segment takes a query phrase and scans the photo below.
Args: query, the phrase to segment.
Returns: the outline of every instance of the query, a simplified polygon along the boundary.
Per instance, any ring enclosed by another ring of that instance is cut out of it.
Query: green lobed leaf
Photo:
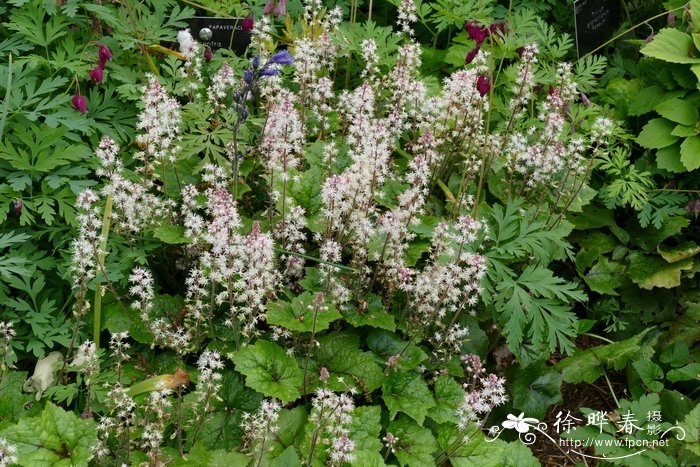
[[[585,350],[580,350],[573,355],[559,362],[554,368],[562,372],[563,380],[570,383],[576,383],[583,382],[592,383],[604,374],[606,368],[611,368],[615,370],[620,370],[626,366],[628,362],[634,359],[650,358],[654,352],[653,348],[648,345],[640,344],[650,328],[641,333],[626,340]]]
[[[51,466],[61,467],[86,466],[93,455],[93,447],[97,440],[97,434],[94,421],[81,419],[72,412],[67,412],[48,401],[39,417],[21,418],[17,425],[11,426],[0,432],[0,438],[4,438],[11,444],[17,447],[18,464],[25,467]]]
[[[369,393],[380,387],[384,378],[382,368],[376,362],[371,353],[362,351],[359,346],[359,335],[347,332],[328,334],[318,339],[319,346],[315,354],[318,367],[324,367],[331,373],[327,384],[330,389],[336,391],[343,391],[352,386],[359,391]],[[343,379],[342,383],[338,381],[338,377]]]
[[[184,457],[178,459],[169,465],[176,467],[212,467],[245,466],[252,460],[246,455],[239,453],[222,449],[212,450],[201,443],[196,443]]]
[[[661,258],[654,256],[641,254],[636,252],[630,255],[630,262],[628,272],[630,279],[641,288],[649,290],[655,288],[674,288],[680,286],[681,275],[682,271],[692,269],[693,265],[693,259],[689,258],[673,263],[667,263]]]
[[[435,402],[429,389],[426,383],[418,373],[394,371],[385,380],[382,389],[383,399],[390,412],[390,418],[393,419],[399,411],[405,413],[415,420],[418,424],[422,426],[429,409],[435,406]]]
[[[670,263],[673,263],[688,258],[692,257],[700,253],[700,247],[695,242],[689,241],[672,248],[662,248],[661,243],[657,247],[657,251],[663,259]]]
[[[700,363],[691,363],[680,368],[670,370],[666,376],[670,382],[685,381],[696,381],[696,382],[700,380]]]
[[[585,275],[583,278],[592,291],[602,294],[613,295],[619,295],[614,289],[622,285],[622,274],[625,268],[620,264],[615,262],[609,261],[607,257],[602,256]]]
[[[678,137],[672,135],[675,125],[669,120],[662,118],[656,118],[650,120],[643,128],[637,139],[637,143],[645,148],[656,149],[666,148],[674,143],[678,140]]]
[[[653,39],[640,50],[642,54],[668,62],[675,63],[700,63],[700,59],[689,56],[689,52],[693,46],[693,40],[691,36],[681,31],[674,28],[664,28],[655,35]]]
[[[673,98],[657,105],[655,109],[661,116],[673,122],[688,126],[697,124],[698,118],[698,110],[695,104],[685,99]]]
[[[372,459],[382,459],[379,453],[383,446],[381,439],[380,433],[382,429],[381,420],[381,407],[375,405],[373,406],[363,406],[355,408],[353,413],[351,422],[347,426],[349,437],[355,444],[355,459],[351,465],[357,465],[358,457],[369,460]]]
[[[293,298],[291,302],[282,301],[272,302],[267,305],[267,323],[278,325],[292,331],[304,332],[321,331],[328,329],[330,323],[342,317],[335,307],[326,301],[322,306],[324,309],[319,309],[317,314],[314,308],[315,293],[306,292]]]
[[[166,225],[161,225],[155,228],[153,234],[155,238],[167,244],[181,244],[190,243],[190,241],[185,234],[185,228],[181,226],[168,224]]]
[[[419,347],[412,343],[407,343],[401,339],[395,334],[385,330],[375,329],[368,334],[366,338],[368,347],[374,352],[376,361],[381,365],[385,365],[388,359],[393,356],[401,354],[397,367],[404,370],[410,370],[416,367],[422,362],[428,358],[427,354]]]
[[[457,413],[458,407],[464,403],[465,392],[460,384],[451,377],[446,375],[442,375],[437,378],[434,385],[434,390],[436,405],[429,410],[428,417],[439,423],[456,423]]]
[[[301,395],[298,389],[301,385],[303,376],[295,360],[291,357],[279,346],[275,343],[259,339],[254,345],[245,347],[230,356],[235,365],[236,370],[246,376],[246,385],[267,396],[277,398],[286,403],[294,401]]]
[[[401,415],[397,420],[390,422],[387,428],[387,432],[392,434],[399,439],[394,446],[395,454],[400,466],[417,467],[435,467],[435,462],[434,453],[438,447],[435,438],[430,430],[419,425],[412,419]]]
[[[438,443],[443,452],[447,451],[450,464],[455,467],[484,467],[488,466],[511,467],[539,467],[540,463],[527,446],[520,441],[506,442],[500,439],[491,440],[478,430],[469,430],[466,434],[453,425],[442,425],[439,429]],[[459,443],[465,436],[469,439],[466,443]]]
[[[680,149],[680,160],[684,167],[689,171],[697,169],[700,165],[700,136],[689,136],[682,142]]]
[[[686,172],[686,168],[680,160],[681,156],[680,152],[681,144],[679,141],[674,144],[660,149],[656,153],[656,161],[658,168],[674,173],[679,173]]]
[[[561,374],[543,363],[540,363],[523,369],[518,369],[511,381],[511,391],[513,395],[513,407],[525,413],[529,417],[534,417],[542,420],[546,414],[548,407],[561,402],[562,400],[561,390],[562,378]]]
[[[368,294],[362,298],[361,305],[364,311],[360,311],[354,304],[350,304],[345,307],[343,311],[343,318],[354,327],[367,326],[384,329],[390,331],[394,331],[396,327],[394,316],[389,313],[383,306],[381,297],[375,294]]]
[[[664,387],[663,383],[660,381],[664,375],[663,371],[660,366],[648,360],[640,360],[632,362],[632,367],[636,370],[642,381],[651,391],[658,392],[662,391]]]

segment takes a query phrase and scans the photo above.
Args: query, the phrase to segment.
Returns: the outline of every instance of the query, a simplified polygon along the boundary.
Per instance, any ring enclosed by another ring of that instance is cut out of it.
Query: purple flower
[[[103,44],[100,43],[98,44],[99,48],[98,56],[100,63],[106,63],[106,61],[108,61],[112,59],[112,55],[111,51],[108,47]]]
[[[81,95],[74,95],[71,101],[73,105],[76,110],[82,113],[86,113],[87,111],[87,103],[85,97]]]
[[[649,34],[645,40],[645,44],[647,44],[653,40],[654,36],[653,32]]]
[[[273,11],[273,13],[277,16],[285,16],[286,14],[286,6],[287,0],[278,0],[278,1],[277,5]]]
[[[477,78],[476,87],[478,91],[482,97],[486,95],[489,91],[491,87],[490,79],[485,75],[481,75]]]
[[[213,58],[213,54],[211,48],[207,46],[204,50],[204,58],[206,62],[211,62],[211,61]]]
[[[667,17],[667,24],[671,27],[675,27],[676,21],[676,17],[674,13],[670,11]]]
[[[286,13],[286,6],[287,0],[268,0],[262,12],[266,15],[273,14],[276,16],[284,16]]]
[[[260,76],[274,76],[278,75],[280,71],[277,69],[269,69],[265,68],[260,71]]]
[[[252,83],[253,75],[253,71],[249,70],[246,70],[244,73],[244,80],[247,84],[251,84]]]
[[[284,50],[279,52],[275,54],[268,60],[268,65],[278,64],[276,65],[290,65],[294,64],[294,59],[289,54],[288,50]]]
[[[465,64],[468,64],[472,62],[476,56],[480,49],[480,45],[476,45],[467,55],[465,59]]]
[[[242,24],[242,29],[247,32],[253,31],[252,30],[254,26],[254,20],[252,16],[253,15],[250,15],[243,19]]]
[[[585,107],[589,107],[591,103],[587,96],[583,93],[580,93],[581,100],[583,104]]]
[[[257,69],[259,65],[259,55],[255,55],[252,60],[252,65],[253,69]]]
[[[89,70],[89,77],[97,83],[102,83],[104,78],[103,71],[103,67],[98,66],[96,68]]]

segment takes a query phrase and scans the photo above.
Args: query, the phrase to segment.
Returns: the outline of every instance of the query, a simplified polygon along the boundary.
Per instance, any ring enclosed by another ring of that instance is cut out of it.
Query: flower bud
[[[76,110],[82,113],[87,113],[87,103],[85,97],[81,95],[75,95],[71,100],[71,101],[73,105]]]

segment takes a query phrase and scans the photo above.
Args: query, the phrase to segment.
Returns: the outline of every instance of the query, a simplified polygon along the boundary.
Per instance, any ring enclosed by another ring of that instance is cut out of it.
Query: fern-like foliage
[[[631,207],[636,210],[642,209],[648,202],[647,190],[655,185],[648,171],[640,171],[630,162],[628,150],[618,147],[607,153],[601,153],[598,158],[597,163],[598,168],[604,171],[611,181],[598,192],[607,208],[612,209],[616,207]]]
[[[680,216],[685,214],[684,204],[687,202],[687,196],[683,193],[667,191],[656,191],[649,194],[647,201],[641,208],[638,213],[638,218],[640,225],[644,228],[652,224],[656,229],[661,229],[666,219],[672,216]]]
[[[484,301],[494,311],[495,319],[502,328],[509,349],[525,364],[540,360],[558,349],[566,354],[574,351],[576,315],[571,311],[571,303],[585,301],[587,296],[575,284],[557,276],[547,267],[553,260],[571,257],[571,247],[564,238],[568,232],[565,226],[549,230],[544,223],[531,220],[532,212],[524,209],[523,200],[516,199],[503,206],[495,206],[491,213],[492,240],[494,244],[487,254],[489,267]]]

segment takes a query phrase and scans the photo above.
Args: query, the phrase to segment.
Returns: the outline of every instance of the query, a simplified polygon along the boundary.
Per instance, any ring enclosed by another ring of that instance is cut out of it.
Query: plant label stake
[[[213,51],[223,48],[231,49],[238,55],[244,54],[246,49],[250,42],[250,33],[243,30],[242,26],[243,18],[196,17],[186,20],[188,27],[194,39],[204,46],[208,46]]]
[[[580,57],[595,49],[607,41],[613,34],[619,26],[621,18],[620,13],[620,6],[618,1],[602,0],[576,0],[574,3],[574,11],[576,42],[578,57]]]

